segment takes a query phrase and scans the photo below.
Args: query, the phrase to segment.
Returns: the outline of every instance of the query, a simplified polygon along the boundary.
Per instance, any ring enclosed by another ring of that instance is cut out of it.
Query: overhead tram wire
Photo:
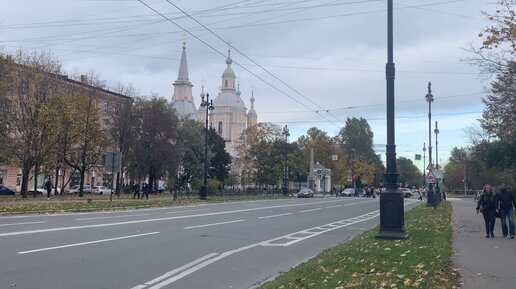
[[[324,118],[331,123],[340,128],[335,122],[330,120],[323,115],[320,115],[317,111],[293,97],[276,86],[269,82],[264,79],[255,73],[251,71],[245,67],[234,61],[234,63],[268,85],[297,103],[309,109]],[[150,9],[181,29],[182,29],[187,33],[208,47],[216,52],[221,56],[226,57],[226,55],[215,48],[211,45],[206,42],[177,23],[167,17],[160,12],[156,10],[150,6],[142,0],[137,0],[142,4]]]
[[[217,34],[189,14],[173,3],[168,0],[165,1],[186,15],[191,19],[200,25],[208,31],[213,35],[223,42],[250,61],[259,67],[264,71],[275,79],[295,92],[306,100],[313,104],[321,110],[313,110],[318,114],[322,116],[323,118],[327,119],[326,117],[318,113],[323,110],[339,122],[344,125],[346,123],[336,117],[327,110],[326,110],[318,104],[281,79],[264,67],[254,60],[249,57],[244,53],[230,44],[229,42],[225,40]],[[333,122],[331,122],[335,125],[340,128],[338,125]],[[139,1],[143,3],[143,1],[139,0]],[[244,66],[238,65],[242,67]],[[245,69],[249,72],[245,67]],[[293,99],[292,97],[289,98]]]

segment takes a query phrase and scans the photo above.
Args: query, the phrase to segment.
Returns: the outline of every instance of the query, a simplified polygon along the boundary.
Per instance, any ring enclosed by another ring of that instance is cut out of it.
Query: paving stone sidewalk
[[[516,239],[502,238],[500,219],[496,219],[494,235],[495,233],[495,238],[485,238],[485,229],[482,214],[477,215],[475,210],[476,202],[470,198],[463,199],[457,198],[449,198],[453,208],[453,216],[454,228],[453,237],[454,261],[456,265],[460,270],[462,288],[467,289],[511,289],[516,288]]]

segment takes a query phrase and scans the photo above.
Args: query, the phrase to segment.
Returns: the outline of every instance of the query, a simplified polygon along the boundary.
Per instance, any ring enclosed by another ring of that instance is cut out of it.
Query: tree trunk
[[[39,171],[39,164],[37,164],[35,165],[34,176],[34,182],[33,193],[33,197],[36,197],[37,189],[37,183]]]
[[[79,197],[81,197],[81,199],[84,195],[83,188],[84,190],[84,183],[85,179],[84,181],[85,171],[83,170],[78,171],[80,172],[80,180],[79,193]]]
[[[59,175],[60,165],[56,166],[54,182],[55,182],[54,185],[54,195],[58,195],[58,191]]]
[[[26,164],[24,164],[22,170],[22,179],[21,190],[22,196],[23,198],[27,198],[28,185],[29,181],[30,169],[31,169],[30,165]]]

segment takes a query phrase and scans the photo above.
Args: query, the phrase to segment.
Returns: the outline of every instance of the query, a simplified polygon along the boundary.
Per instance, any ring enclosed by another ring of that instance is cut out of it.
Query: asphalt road
[[[270,200],[111,212],[0,217],[0,288],[39,289],[95,289],[108,288],[147,289],[170,288],[185,289],[250,288],[300,263],[326,249],[351,239],[365,229],[377,226],[379,222],[379,199],[353,198],[332,198]],[[405,210],[414,207],[418,201],[414,199],[405,199]]]

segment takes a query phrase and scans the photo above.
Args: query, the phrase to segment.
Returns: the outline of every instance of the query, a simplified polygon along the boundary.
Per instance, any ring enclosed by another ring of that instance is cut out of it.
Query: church
[[[238,141],[243,131],[257,124],[257,114],[254,108],[254,95],[252,92],[250,100],[252,106],[248,110],[241,97],[241,92],[236,82],[236,75],[232,68],[232,58],[229,50],[226,62],[226,67],[222,75],[220,91],[213,101],[214,108],[209,114],[209,123],[226,142],[226,151],[233,157],[237,157],[237,149]],[[198,120],[204,124],[206,120],[206,108],[200,106],[196,109],[192,93],[193,84],[189,81],[186,51],[186,45],[183,41],[182,53],[177,80],[174,83],[174,92],[171,103],[180,118],[188,118]],[[204,92],[202,92],[200,97],[204,97]]]

